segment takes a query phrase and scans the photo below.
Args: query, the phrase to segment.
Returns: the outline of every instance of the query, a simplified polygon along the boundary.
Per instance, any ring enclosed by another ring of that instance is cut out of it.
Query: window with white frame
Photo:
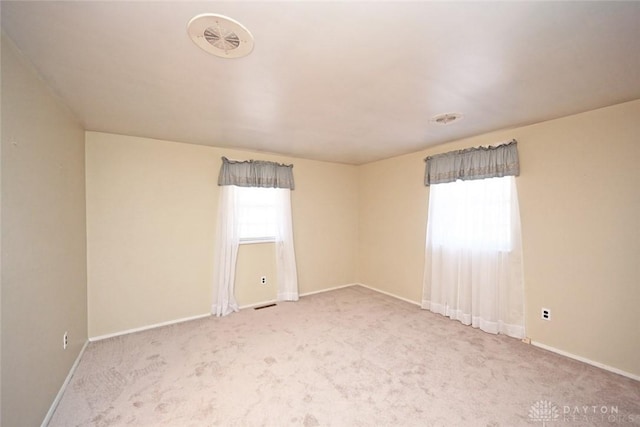
[[[236,187],[238,213],[239,235],[240,243],[259,242],[274,242],[277,232],[277,208],[276,204],[277,200],[277,189],[271,188],[247,187]]]
[[[494,147],[479,147],[440,154],[426,158],[425,185],[429,186],[429,205],[427,221],[424,285],[422,307],[490,333],[502,333],[518,338],[525,337],[524,318],[524,303],[520,222],[515,176],[519,176],[519,162],[516,140]]]
[[[512,202],[515,183],[513,177],[497,177],[487,179],[464,181],[459,180],[454,182],[432,186],[430,202],[432,205],[429,213],[431,222],[432,245],[452,249],[472,249],[502,251],[510,251],[512,247]]]
[[[262,242],[276,242],[277,299],[283,301],[297,301],[299,297],[291,212],[291,191],[295,188],[292,171],[293,166],[272,162],[255,160],[241,161],[232,160],[222,157],[222,164],[218,178],[220,200],[218,216],[214,262],[215,274],[212,313],[218,316],[224,316],[240,309],[234,295],[235,272],[237,261],[239,243]]]

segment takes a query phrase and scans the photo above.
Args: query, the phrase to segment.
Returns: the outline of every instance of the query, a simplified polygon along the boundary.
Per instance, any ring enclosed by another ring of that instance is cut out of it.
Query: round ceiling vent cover
[[[464,116],[460,113],[443,113],[445,114],[440,114],[435,116],[431,118],[431,122],[441,125],[448,125],[454,122],[461,120]]]
[[[226,16],[215,14],[200,14],[191,19],[187,26],[187,30],[190,37],[194,43],[204,50],[214,55],[225,58],[239,58],[247,55],[252,51],[254,44],[253,38],[250,32],[240,23]]]

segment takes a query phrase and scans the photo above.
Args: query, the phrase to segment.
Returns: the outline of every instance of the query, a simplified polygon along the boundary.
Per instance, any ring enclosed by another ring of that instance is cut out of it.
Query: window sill
[[[275,237],[268,237],[264,238],[254,238],[240,239],[239,243],[240,245],[247,244],[254,244],[271,243],[275,243]]]

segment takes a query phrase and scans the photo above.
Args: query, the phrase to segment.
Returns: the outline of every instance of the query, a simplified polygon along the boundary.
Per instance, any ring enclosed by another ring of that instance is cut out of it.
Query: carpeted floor
[[[302,298],[299,302],[258,310],[248,309],[221,319],[213,317],[90,343],[51,421],[50,426],[289,426],[527,426],[640,425],[640,383],[502,336],[491,335],[358,285]]]

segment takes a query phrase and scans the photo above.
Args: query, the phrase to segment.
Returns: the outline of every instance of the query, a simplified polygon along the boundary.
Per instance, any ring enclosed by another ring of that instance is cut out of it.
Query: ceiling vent
[[[456,122],[462,119],[463,115],[460,113],[443,113],[445,114],[440,114],[433,117],[432,117],[430,121],[437,124],[442,125],[448,125],[454,122]]]
[[[247,55],[252,51],[254,44],[253,38],[250,32],[240,23],[226,16],[215,14],[200,14],[191,19],[187,26],[187,30],[190,37],[194,43],[207,52],[223,58],[239,58]]]

